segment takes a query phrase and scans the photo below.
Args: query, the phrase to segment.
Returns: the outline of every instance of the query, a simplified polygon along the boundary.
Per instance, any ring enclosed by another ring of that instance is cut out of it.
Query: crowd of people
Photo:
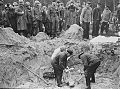
[[[109,29],[109,24],[111,17],[111,11],[110,11],[108,6],[105,6],[104,10],[102,12],[100,3],[97,3],[97,8],[96,6],[93,10],[91,7],[91,2],[87,2],[82,4],[82,6],[80,2],[76,2],[73,0],[68,1],[66,5],[66,7],[62,2],[58,0],[54,1],[50,4],[47,6],[42,6],[41,2],[40,2],[37,0],[35,0],[33,5],[32,6],[30,2],[25,2],[24,0],[20,0],[17,2],[13,2],[13,4],[6,4],[4,10],[2,8],[0,12],[0,26],[3,27],[12,27],[14,31],[20,35],[23,35],[27,37],[33,36],[37,35],[38,32],[44,32],[50,36],[50,37],[54,37],[58,36],[61,32],[62,30],[66,30],[67,29],[73,24],[77,24],[83,27],[84,31],[83,32],[83,38],[85,39],[89,39],[90,24],[93,24],[92,29],[92,36],[95,37],[99,35],[99,30],[101,35],[102,33],[103,35],[104,29],[107,34]],[[2,7],[2,3],[0,6],[0,8]],[[117,15],[119,19],[119,17],[120,15]],[[100,29],[101,27],[101,31]]]

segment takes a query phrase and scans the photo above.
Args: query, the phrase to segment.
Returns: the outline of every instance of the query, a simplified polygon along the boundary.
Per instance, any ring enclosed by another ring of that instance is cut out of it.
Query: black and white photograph
[[[0,89],[120,89],[120,0],[0,0]]]

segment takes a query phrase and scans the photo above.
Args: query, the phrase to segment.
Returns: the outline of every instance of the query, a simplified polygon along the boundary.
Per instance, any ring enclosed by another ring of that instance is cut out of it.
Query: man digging
[[[61,52],[52,59],[51,63],[53,67],[55,75],[55,78],[57,82],[57,86],[60,87],[62,87],[62,81],[63,71],[67,66],[67,59],[69,56],[70,58],[73,53],[73,51],[69,50]]]
[[[94,73],[95,73],[97,68],[98,68],[100,64],[100,60],[96,55],[92,54],[88,51],[83,50],[83,54],[82,52],[79,56],[79,59],[81,59],[83,63],[84,67],[84,71],[86,82],[86,88],[84,89],[91,89],[90,83],[95,83],[95,77]]]

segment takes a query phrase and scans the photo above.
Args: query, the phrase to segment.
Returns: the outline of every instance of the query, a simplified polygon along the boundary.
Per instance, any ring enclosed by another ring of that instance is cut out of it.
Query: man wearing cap
[[[57,86],[60,87],[62,87],[62,79],[63,71],[67,66],[67,59],[69,56],[70,58],[73,53],[73,51],[69,50],[66,51],[60,52],[59,54],[55,56],[51,62],[51,66],[52,65],[54,70],[55,76],[57,82]]]
[[[2,10],[3,0],[0,0],[0,28],[3,24],[2,14]]]
[[[91,3],[92,2],[87,2],[86,6],[83,8],[80,16],[80,24],[82,24],[84,30],[83,33],[83,38],[85,39],[89,39],[89,35],[90,25],[92,22],[92,8],[90,7]]]
[[[58,34],[60,34],[63,28],[64,22],[64,14],[65,10],[63,4],[63,3],[58,0],[57,3],[57,12],[59,20],[59,27]]]
[[[100,35],[101,34],[102,36],[105,29],[106,34],[106,36],[109,30],[109,24],[111,16],[111,12],[108,7],[109,6],[105,6],[104,10],[102,14],[102,22]]]
[[[10,4],[9,3],[5,5],[5,8],[2,13],[2,17],[4,22],[3,23],[4,27],[6,28],[7,27],[11,27],[11,24],[9,18],[10,13],[9,15],[10,9]]]
[[[34,31],[35,31],[34,35],[37,35],[38,32],[43,32],[43,30],[42,25],[43,27],[42,20],[42,4],[37,0],[34,2],[33,15],[34,27]]]
[[[66,25],[72,26],[70,25],[76,24],[76,20],[77,14],[76,9],[77,9],[75,5],[75,1],[73,0],[71,0],[71,1],[67,9],[68,9],[68,24]]]
[[[79,55],[79,59],[81,59],[83,63],[84,67],[84,71],[86,82],[86,89],[91,89],[90,83],[95,83],[95,77],[94,73],[95,73],[97,68],[99,67],[100,63],[100,59],[95,55],[90,53],[90,51],[83,50],[83,52]]]
[[[58,27],[59,21],[58,17],[57,10],[56,2],[55,1],[51,3],[53,4],[51,5],[48,12],[50,21],[52,22],[52,28],[51,33],[52,37],[58,36],[57,35]]]
[[[117,13],[118,23],[120,23],[120,1],[119,4],[117,7]]]
[[[17,9],[16,8],[15,12],[17,15],[17,26],[18,34],[23,36],[27,36],[26,32],[27,34],[27,19],[25,11],[24,1],[23,0],[19,0],[19,5]]]
[[[28,31],[27,29],[28,33],[27,31],[28,34],[27,35],[28,37],[32,36],[33,32],[32,34],[32,27],[33,23],[32,25],[33,20],[32,13],[32,9],[30,5],[30,2],[27,2],[25,3],[26,7],[26,13],[27,21],[27,25]]]
[[[102,4],[98,3],[96,8],[94,8],[93,13],[93,27],[92,36],[95,37],[99,35],[99,30],[101,18],[101,10],[100,5]]]

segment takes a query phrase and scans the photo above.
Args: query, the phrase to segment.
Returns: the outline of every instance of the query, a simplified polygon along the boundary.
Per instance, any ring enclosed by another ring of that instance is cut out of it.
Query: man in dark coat
[[[61,52],[57,55],[56,56],[52,61],[51,63],[53,67],[55,75],[57,81],[58,87],[62,87],[62,80],[61,82],[62,78],[63,71],[67,66],[67,58],[71,56],[73,53],[71,50],[67,50],[67,52],[65,51]]]
[[[3,22],[2,15],[2,10],[3,0],[0,0],[0,25],[1,27],[3,23],[2,20]]]
[[[79,56],[79,57],[82,61],[84,66],[84,70],[86,81],[86,89],[91,89],[90,82],[95,83],[95,77],[94,72],[95,74],[96,70],[100,64],[100,62],[99,58],[95,55],[88,52],[84,52],[86,53],[81,53]]]
[[[28,20],[27,25],[27,36],[29,37],[33,35],[32,28],[33,23],[31,22],[33,22],[32,11],[31,5],[30,2],[26,2],[26,12],[27,22]]]
[[[97,36],[99,35],[99,27],[101,19],[101,14],[100,3],[98,3],[96,8],[94,8],[93,13],[93,27],[92,36],[96,37]]]

